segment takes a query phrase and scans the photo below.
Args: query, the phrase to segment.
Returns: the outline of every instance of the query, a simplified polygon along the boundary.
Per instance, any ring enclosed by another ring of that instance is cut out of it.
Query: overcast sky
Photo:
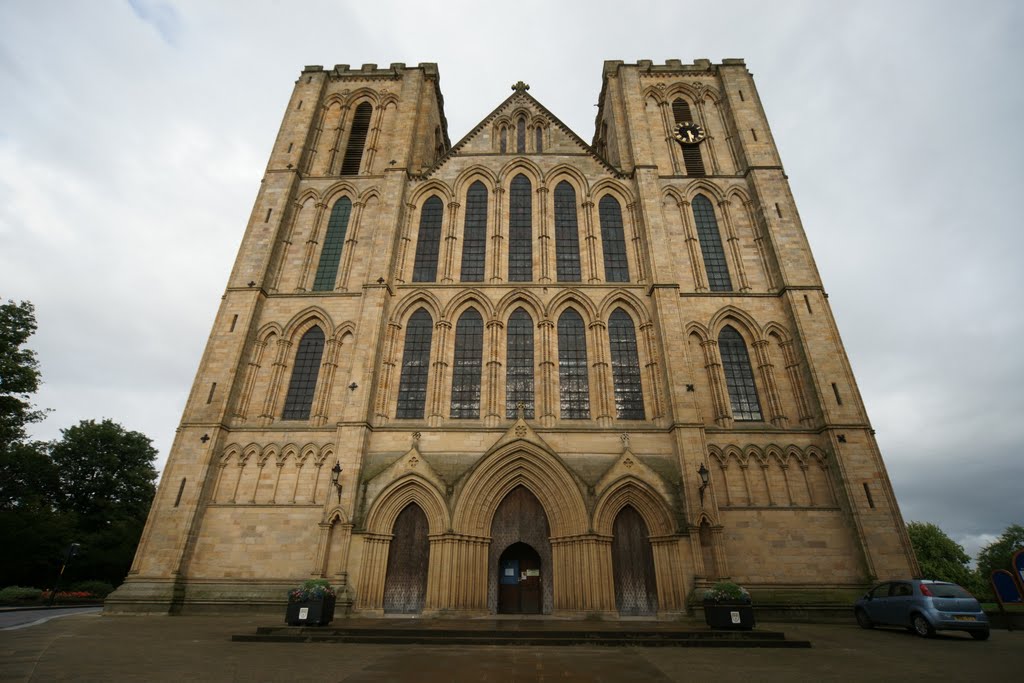
[[[31,342],[41,361],[44,383],[36,403],[52,411],[33,435],[47,440],[81,419],[109,417],[148,435],[166,458],[294,81],[305,64],[437,62],[453,144],[504,99],[517,80],[584,139],[591,140],[603,60],[744,58],[755,78],[905,519],[936,522],[972,553],[1011,523],[1024,523],[1024,424],[1016,398],[1024,381],[1024,304],[1024,232],[1021,228],[1024,3],[1014,2],[637,2],[212,2],[3,0],[0,4],[0,298],[32,301],[40,328]]]

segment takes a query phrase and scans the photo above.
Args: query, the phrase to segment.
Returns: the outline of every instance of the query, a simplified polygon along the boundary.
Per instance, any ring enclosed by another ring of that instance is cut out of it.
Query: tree
[[[924,578],[953,582],[970,587],[973,577],[968,565],[970,558],[962,546],[955,542],[935,524],[920,522],[910,522],[907,526],[909,537]]]
[[[985,584],[989,584],[991,572],[998,569],[1005,569],[1014,572],[1010,562],[1015,551],[1024,548],[1024,527],[1020,524],[1010,524],[997,540],[981,549],[977,556],[977,571]]]
[[[55,506],[74,520],[76,538],[70,539],[82,543],[82,553],[75,563],[73,577],[106,580],[116,585],[122,581],[130,566],[155,490],[156,471],[152,464],[158,454],[149,438],[139,432],[129,431],[112,420],[106,419],[99,423],[89,419],[62,431],[62,438],[50,444],[49,455],[56,469],[59,483]]]
[[[0,305],[0,451],[26,438],[25,428],[27,424],[41,420],[44,415],[43,411],[35,410],[29,400],[30,395],[37,391],[40,379],[40,372],[34,351],[22,347],[36,330],[34,308],[30,302],[16,303],[10,301]]]

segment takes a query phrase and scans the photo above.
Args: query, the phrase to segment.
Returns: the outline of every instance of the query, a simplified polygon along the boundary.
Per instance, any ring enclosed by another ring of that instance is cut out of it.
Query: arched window
[[[561,418],[566,419],[590,419],[589,403],[589,386],[585,330],[582,318],[574,309],[567,309],[558,319],[558,340]]]
[[[282,418],[286,420],[304,420],[309,418],[325,344],[325,335],[319,326],[313,326],[304,334],[299,344],[286,397]]]
[[[524,403],[524,417],[534,419],[534,347],[533,320],[523,308],[517,308],[509,318],[507,330],[506,389],[506,418],[517,418],[517,407],[519,403]]]
[[[423,204],[418,235],[413,277],[413,282],[434,282],[436,278],[443,210],[443,204],[437,196],[432,196]]]
[[[530,181],[520,173],[512,181],[510,187],[509,245],[509,280],[527,282],[532,280],[532,187]]]
[[[715,214],[711,202],[703,195],[697,195],[692,202],[692,209],[708,280],[710,291],[732,291],[732,287],[724,251]]]
[[[500,153],[505,154],[507,151],[507,145],[508,131],[506,127],[502,126],[500,133]]]
[[[641,420],[645,418],[644,404],[635,330],[631,317],[621,309],[616,309],[610,316],[608,329],[613,381],[617,417],[621,419]]]
[[[406,328],[406,332],[400,380],[396,418],[422,419],[424,414],[431,349],[433,322],[429,313],[424,309],[419,309],[410,318]]]
[[[360,167],[372,112],[372,106],[367,102],[363,102],[356,107],[351,126],[349,138],[342,164],[341,175],[359,175]]]
[[[540,154],[543,150],[543,129],[541,126],[537,126],[535,130],[535,144],[536,152]]]
[[[605,276],[606,282],[629,282],[629,274],[621,209],[619,202],[612,195],[606,195],[599,201],[599,215],[603,249]]]
[[[581,278],[576,201],[576,194],[574,189],[567,181],[562,181],[556,186],[554,196],[554,214],[556,238],[556,268],[558,281],[579,282]]]
[[[450,413],[450,418],[480,418],[480,408],[483,332],[483,324],[481,316],[475,309],[469,309],[459,317],[456,330]]]
[[[343,197],[334,203],[330,216],[318,267],[313,285],[313,291],[330,291],[334,289],[351,211],[352,204],[350,198]]]
[[[526,150],[526,124],[525,119],[521,118],[517,120],[517,153],[523,154]]]
[[[763,419],[748,353],[744,339],[732,326],[725,326],[719,334],[718,344],[734,419],[738,421],[758,421]]]
[[[695,144],[682,145],[683,157],[687,175],[696,176],[705,176],[705,171],[699,145]],[[672,104],[672,109],[675,122],[677,124],[685,122],[695,122],[688,102],[678,97]]]
[[[486,237],[488,193],[482,182],[476,180],[469,188],[467,192],[463,242],[461,273],[461,282],[482,282],[484,278],[484,268]]]

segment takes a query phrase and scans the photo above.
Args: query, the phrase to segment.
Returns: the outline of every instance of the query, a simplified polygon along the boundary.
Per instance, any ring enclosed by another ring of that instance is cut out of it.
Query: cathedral
[[[677,616],[688,611],[700,589],[725,578],[741,584],[758,600],[801,605],[839,600],[874,580],[914,575],[916,560],[750,72],[742,59],[604,63],[593,140],[587,144],[521,83],[454,146],[450,141],[436,64],[306,66],[296,81],[129,575],[107,602],[107,612],[191,612],[242,609],[281,610],[287,591],[308,578],[327,578],[338,590],[340,611],[361,616],[535,614],[569,617]]]

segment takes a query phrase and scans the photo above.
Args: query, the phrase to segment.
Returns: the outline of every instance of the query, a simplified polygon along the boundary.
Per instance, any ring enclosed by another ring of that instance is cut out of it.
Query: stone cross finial
[[[522,93],[530,89],[530,86],[521,80],[512,85],[512,90],[513,90],[519,93]]]

